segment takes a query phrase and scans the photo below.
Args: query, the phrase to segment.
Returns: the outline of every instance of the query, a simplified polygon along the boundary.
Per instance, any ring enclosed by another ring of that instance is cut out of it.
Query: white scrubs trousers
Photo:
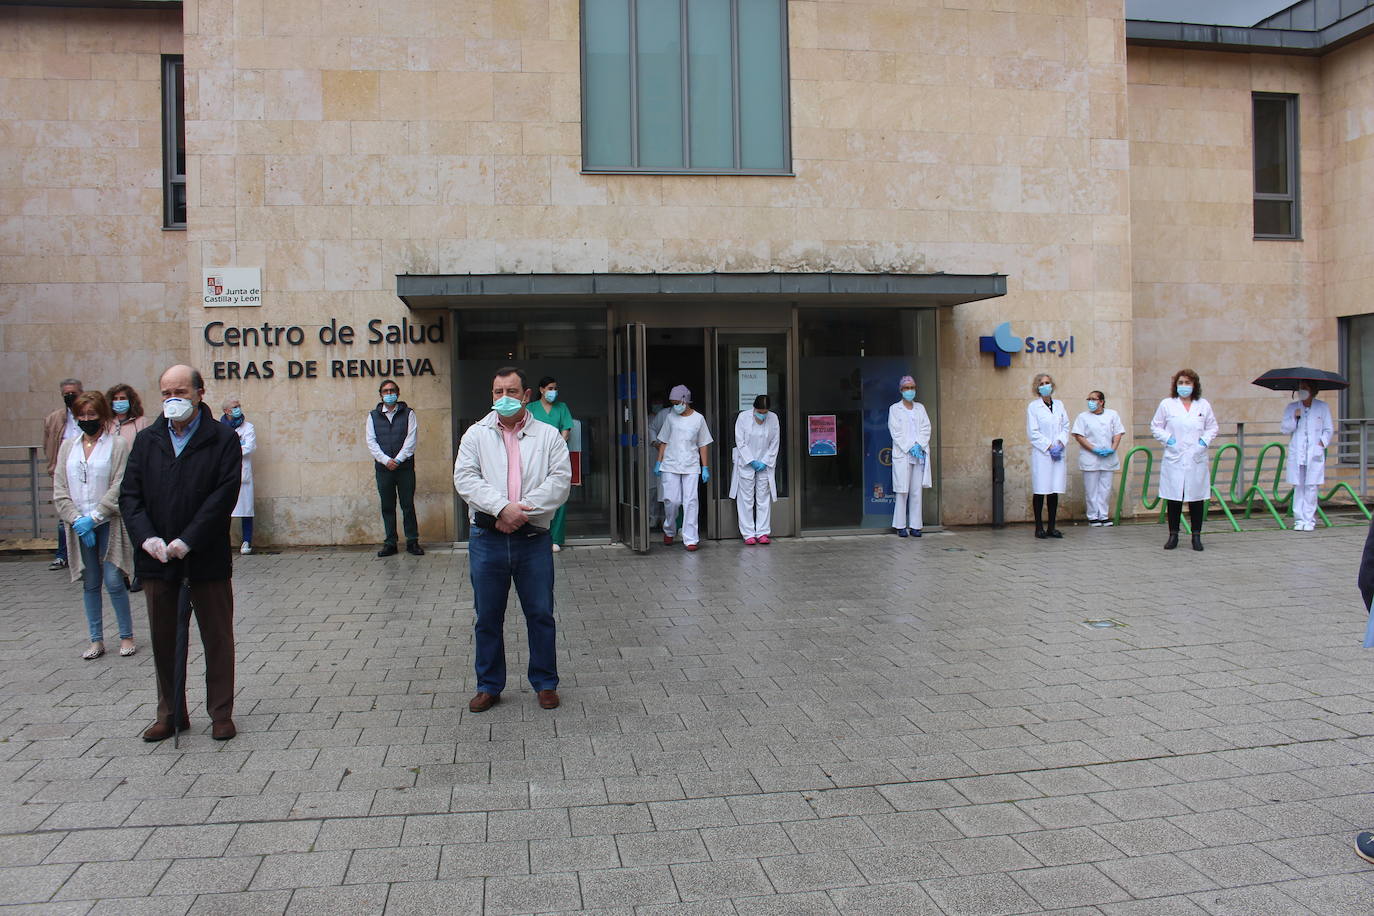
[[[893,466],[894,484],[895,491],[903,482],[896,479],[899,474],[907,478],[905,482],[906,492],[894,492],[894,506],[893,527],[899,529],[911,528],[919,530],[923,527],[922,516],[922,486],[925,470],[924,462],[908,461],[903,464]]]
[[[1110,470],[1083,470],[1083,476],[1087,518],[1091,521],[1107,520],[1110,516],[1110,493],[1114,471]]]
[[[1318,485],[1305,483],[1308,477],[1308,466],[1302,466],[1297,469],[1298,478],[1305,482],[1294,485],[1293,500],[1293,511],[1295,527],[1301,530],[1315,530],[1315,517],[1318,501]]]
[[[678,474],[664,471],[659,478],[662,489],[665,515],[663,530],[665,536],[671,537],[675,535],[677,512],[680,507],[683,513],[682,540],[685,545],[696,545],[699,541],[698,514],[698,474]]]
[[[739,527],[742,538],[756,538],[763,535],[771,535],[771,506],[772,500],[767,478],[764,473],[756,473],[752,480],[739,479],[736,500]]]

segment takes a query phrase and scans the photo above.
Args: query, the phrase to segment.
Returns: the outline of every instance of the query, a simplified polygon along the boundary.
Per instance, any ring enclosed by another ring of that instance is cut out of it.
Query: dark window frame
[[[186,229],[186,219],[176,220],[176,203],[178,189],[184,201],[186,193],[186,173],[176,171],[178,149],[185,155],[184,84],[184,55],[163,55],[161,89],[163,166],[163,229],[182,230]],[[183,101],[179,112],[177,98],[179,87]]]
[[[587,164],[588,124],[586,5],[583,0],[579,4],[579,68],[581,84],[581,173],[586,174],[712,175],[731,175],[794,176],[791,135],[790,72],[790,47],[787,0],[779,0],[780,32],[782,74],[781,112],[782,120],[783,166],[774,170],[741,167],[739,25],[739,0],[731,0],[732,103],[734,167],[647,167],[639,165],[638,115],[637,6],[635,0],[628,0],[629,60],[629,123],[631,164],[624,166],[596,166]],[[690,72],[687,1],[680,0],[680,38],[682,50],[682,110],[683,162],[691,162]]]
[[[1302,240],[1300,177],[1299,99],[1298,94],[1262,92],[1253,92],[1251,115],[1252,139],[1252,174],[1254,182],[1258,182],[1259,168],[1253,157],[1258,156],[1259,144],[1254,134],[1257,121],[1255,117],[1255,103],[1262,100],[1286,102],[1287,180],[1288,193],[1284,194],[1260,191],[1252,186],[1253,202],[1274,201],[1288,204],[1290,208],[1290,221],[1291,231],[1287,233],[1262,233],[1255,226],[1253,237],[1257,240]]]

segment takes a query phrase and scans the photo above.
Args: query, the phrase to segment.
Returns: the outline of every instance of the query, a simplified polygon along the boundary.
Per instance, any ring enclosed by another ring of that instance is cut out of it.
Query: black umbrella
[[[1270,370],[1257,378],[1251,383],[1276,391],[1296,391],[1300,383],[1307,383],[1314,391],[1347,389],[1350,383],[1342,376],[1334,372],[1306,367],[1290,367]]]

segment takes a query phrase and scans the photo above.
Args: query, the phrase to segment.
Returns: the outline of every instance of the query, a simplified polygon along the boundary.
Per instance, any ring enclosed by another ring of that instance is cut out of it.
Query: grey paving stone
[[[618,906],[643,906],[677,902],[679,898],[671,872],[666,866],[646,866],[625,868],[588,871],[580,875],[582,900],[583,906],[588,908]]]
[[[617,851],[616,838],[609,836],[584,836],[529,840],[528,844],[529,856],[529,871],[534,874],[545,873],[561,873],[599,869],[619,868],[622,863]]]
[[[341,818],[324,820],[319,826],[314,845],[316,850],[377,848],[399,846],[407,819],[399,815],[389,817]]]
[[[937,905],[945,916],[1007,916],[1011,914],[1030,912],[1036,908],[1036,904],[1010,877],[1003,875],[985,875],[976,877],[936,878],[921,882],[921,887]]]
[[[404,846],[391,849],[370,849],[354,851],[343,883],[355,884],[388,883],[412,881],[431,880],[438,876],[441,848],[437,846]]]
[[[850,858],[842,851],[826,851],[787,856],[766,857],[760,861],[773,886],[779,893],[788,894],[801,892],[826,890],[831,888],[862,885],[866,880]]]
[[[734,859],[754,859],[761,856],[794,854],[797,850],[781,824],[751,824],[732,827],[708,828],[700,831],[701,838],[713,860]]]
[[[456,844],[442,847],[439,871],[439,877],[443,879],[530,874],[529,842],[524,841],[488,842],[472,844]]]
[[[87,900],[115,897],[141,897],[149,895],[169,866],[169,859],[84,863],[61,885],[54,896],[56,900],[82,899]]]
[[[421,845],[442,845],[483,841],[486,837],[486,816],[480,813],[457,813],[455,814],[413,815],[406,818],[400,842],[404,846]]]
[[[385,884],[353,885],[333,887],[302,887],[294,891],[286,911],[287,916],[366,916],[385,913],[388,888]]]
[[[1027,869],[1012,872],[1011,876],[1039,905],[1048,909],[1090,906],[1129,899],[1129,895],[1092,865],[1067,865],[1036,869]]]
[[[184,859],[172,862],[152,892],[156,895],[191,895],[247,892],[261,861],[261,856],[220,857]]]
[[[152,834],[154,828],[143,827],[139,828],[116,828],[73,831],[63,835],[38,836],[30,838],[36,840],[60,840],[43,860],[49,863],[109,861],[132,859]]]
[[[288,890],[280,890],[222,894],[204,894],[197,896],[189,911],[190,916],[215,916],[220,913],[229,916],[254,916],[254,914],[284,914],[291,900],[292,892]]]
[[[858,888],[841,888],[830,891],[829,896],[834,903],[837,911],[845,916],[945,916],[938,907],[917,883],[875,884]]]
[[[576,910],[581,908],[581,897],[577,876],[573,874],[542,874],[521,876],[500,876],[487,879],[485,887],[485,912],[495,916],[510,916],[514,914],[553,911],[563,909]]]
[[[839,912],[831,900],[823,892],[780,894],[770,896],[742,898],[733,902],[735,910],[741,916],[832,916]]]
[[[385,908],[386,916],[431,916],[438,913],[467,914],[478,916],[483,912],[484,883],[479,879],[462,879],[458,880],[395,883],[390,885]]]
[[[155,828],[137,853],[139,859],[166,859],[223,855],[237,829],[234,825],[198,825],[194,826],[163,827]]]
[[[250,884],[250,890],[268,890],[336,885],[342,883],[349,864],[350,853],[346,851],[323,851],[303,853],[283,853],[264,856]]]
[[[759,863],[754,860],[734,860],[722,862],[678,864],[670,868],[680,896],[684,901],[723,900],[772,893],[773,889]]]
[[[1107,877],[1135,898],[1181,894],[1215,887],[1216,883],[1172,854],[1161,854],[1149,856],[1139,856],[1124,860],[1111,860],[1097,865]]]
[[[74,864],[19,866],[0,869],[0,899],[13,904],[38,903],[48,900],[80,866]]]

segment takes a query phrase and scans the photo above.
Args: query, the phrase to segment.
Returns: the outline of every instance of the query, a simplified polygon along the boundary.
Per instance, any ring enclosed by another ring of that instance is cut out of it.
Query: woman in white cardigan
[[[90,644],[81,657],[90,661],[105,655],[101,590],[102,580],[115,613],[121,639],[120,656],[129,657],[136,651],[125,576],[134,574],[133,550],[119,512],[118,499],[130,450],[127,440],[113,430],[113,416],[105,396],[96,390],[79,394],[71,408],[82,434],[66,440],[60,447],[54,473],[54,505],[66,528],[72,582],[81,577]]]

